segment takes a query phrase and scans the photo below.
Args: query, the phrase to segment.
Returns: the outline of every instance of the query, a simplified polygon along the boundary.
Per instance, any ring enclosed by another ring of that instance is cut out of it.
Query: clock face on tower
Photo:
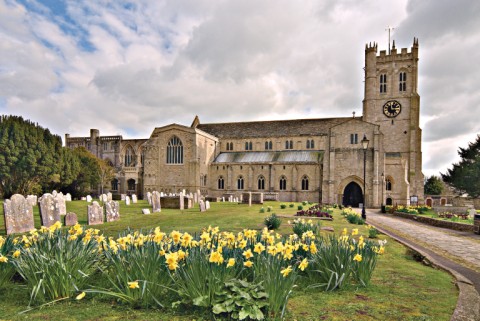
[[[387,117],[391,118],[395,117],[399,115],[401,111],[401,105],[398,101],[394,100],[389,100],[391,101],[387,101],[383,106],[383,112]]]

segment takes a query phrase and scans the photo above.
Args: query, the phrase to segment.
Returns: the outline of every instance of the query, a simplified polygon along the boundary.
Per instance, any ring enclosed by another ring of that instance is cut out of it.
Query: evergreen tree
[[[425,183],[424,188],[424,193],[427,195],[440,195],[442,194],[444,185],[440,177],[433,175],[429,177],[428,177]]]
[[[443,181],[453,187],[458,192],[463,194],[465,193],[475,198],[480,196],[480,135],[477,135],[476,141],[469,144],[467,148],[459,148],[458,154],[461,158],[460,162],[454,163],[452,168],[447,170],[447,174],[441,174]]]

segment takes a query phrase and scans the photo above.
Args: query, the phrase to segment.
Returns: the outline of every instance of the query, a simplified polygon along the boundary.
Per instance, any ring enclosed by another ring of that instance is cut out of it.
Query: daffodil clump
[[[366,220],[362,219],[361,214],[349,207],[343,209],[341,214],[345,217],[348,222],[352,224],[362,225],[366,222],[364,221]]]
[[[13,243],[13,238],[10,236],[5,237],[0,236],[0,288],[9,282],[14,273],[14,267],[12,264],[12,257],[15,257],[16,253],[15,249],[15,245]]]
[[[12,264],[25,281],[30,293],[30,303],[48,301],[69,297],[85,285],[89,278],[97,269],[101,249],[98,245],[103,237],[98,234],[99,230],[89,229],[85,230],[79,225],[75,225],[69,231],[60,229],[62,224],[58,222],[49,227],[42,227],[38,230],[32,230],[29,234],[13,239],[16,249],[12,255]]]

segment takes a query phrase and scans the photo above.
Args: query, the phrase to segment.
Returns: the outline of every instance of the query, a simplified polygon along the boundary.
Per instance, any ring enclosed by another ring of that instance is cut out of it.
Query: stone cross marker
[[[106,203],[106,221],[109,222],[116,221],[120,219],[120,209],[119,202],[117,201],[110,201]]]
[[[46,193],[40,198],[39,206],[41,221],[42,226],[49,227],[58,221],[60,221],[60,214],[58,210],[56,210],[55,203],[55,199],[52,194]]]
[[[136,204],[138,202],[138,198],[137,198],[136,194],[132,194],[131,199],[133,204]]]
[[[156,191],[155,190],[152,194],[151,199],[152,204],[152,209],[153,213],[157,212],[161,212],[161,200],[160,193]]]
[[[206,210],[205,204],[203,200],[200,200],[199,203],[200,212],[205,212]]]
[[[14,233],[21,233],[30,231],[34,229],[33,208],[25,198],[24,196],[19,194],[14,194],[11,198],[4,201],[3,207],[4,211],[5,227],[7,235]]]
[[[94,225],[103,224],[104,220],[103,213],[103,209],[99,204],[99,203],[95,201],[91,204],[93,205],[88,205],[88,211],[87,209],[88,215],[88,225]]]
[[[70,212],[66,214],[64,218],[64,225],[67,226],[72,226],[78,223],[78,219],[76,214],[72,212]]]
[[[130,198],[131,197],[127,196],[125,198],[125,203],[128,207],[130,204]]]

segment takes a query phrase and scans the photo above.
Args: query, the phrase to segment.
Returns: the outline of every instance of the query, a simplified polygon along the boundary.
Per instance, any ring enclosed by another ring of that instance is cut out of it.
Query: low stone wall
[[[418,215],[410,214],[399,212],[394,212],[393,215],[396,216],[413,220],[433,226],[447,228],[454,230],[469,232],[474,232],[474,226],[469,224],[447,221],[440,220],[428,217]]]
[[[458,207],[448,206],[434,206],[433,209],[435,213],[442,213],[447,212],[457,214],[457,213],[461,213],[463,214],[467,212],[468,208],[468,207]]]

